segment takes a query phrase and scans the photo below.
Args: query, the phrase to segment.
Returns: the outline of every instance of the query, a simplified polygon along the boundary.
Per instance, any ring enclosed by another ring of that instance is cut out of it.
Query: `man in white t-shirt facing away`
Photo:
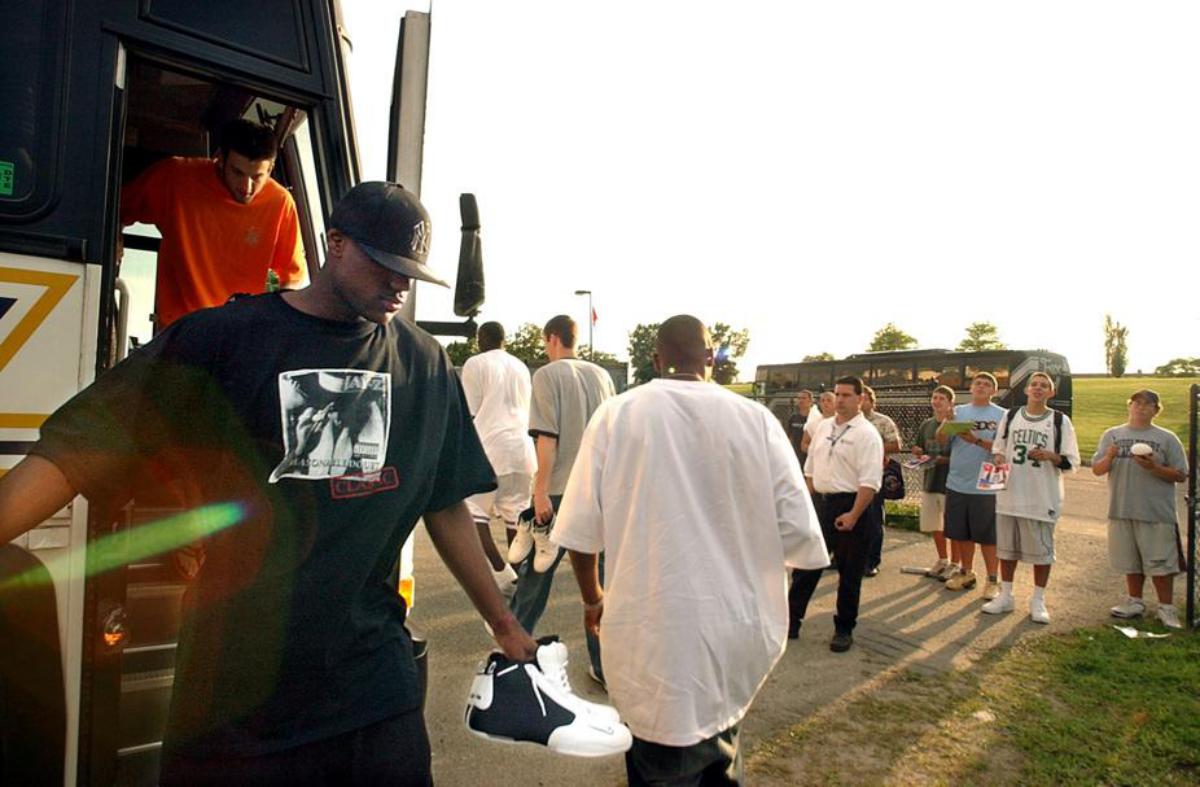
[[[846,375],[835,382],[836,411],[833,417],[822,420],[815,432],[804,469],[805,479],[813,496],[827,550],[834,554],[839,577],[834,625],[835,633],[829,648],[837,654],[849,650],[853,642],[852,633],[857,621],[861,586],[874,531],[881,523],[871,518],[871,504],[882,483],[883,442],[879,432],[861,413],[861,404],[865,386],[860,378]],[[797,636],[823,571],[806,567],[794,572],[789,597],[789,639]]]
[[[1062,471],[1078,467],[1080,460],[1075,431],[1069,418],[1046,405],[1054,390],[1053,379],[1043,372],[1034,372],[1029,378],[1026,389],[1027,405],[1007,414],[997,431],[993,444],[994,464],[1010,464],[1007,485],[996,494],[996,540],[1001,580],[1000,594],[982,607],[982,611],[992,615],[1014,610],[1013,581],[1018,561],[1032,564],[1035,585],[1030,604],[1030,617],[1036,623],[1049,624],[1050,618],[1045,602],[1044,593],[1055,558],[1054,543],[1055,524],[1060,516],[1063,496]]]
[[[1092,459],[1092,472],[1098,476],[1107,475],[1109,488],[1108,533],[1109,556],[1113,568],[1125,574],[1127,597],[1124,602],[1111,608],[1111,615],[1120,618],[1138,618],[1146,612],[1143,594],[1145,578],[1149,574],[1159,602],[1157,616],[1165,626],[1175,629],[1183,628],[1173,602],[1173,578],[1181,570],[1182,560],[1176,506],[1176,485],[1187,480],[1188,463],[1180,440],[1173,432],[1153,424],[1153,419],[1162,411],[1159,395],[1153,390],[1143,389],[1133,393],[1128,402],[1128,422],[1105,431]]]
[[[491,531],[491,524],[504,525],[508,544],[512,542],[519,513],[529,506],[532,475],[536,465],[533,444],[527,433],[531,392],[530,372],[524,363],[504,350],[505,330],[499,322],[486,322],[479,327],[477,336],[480,352],[466,361],[461,372],[465,396],[484,450],[496,474],[498,486],[496,490],[471,497],[466,501],[477,525],[484,550],[492,567],[498,585],[506,597],[511,599],[516,587],[517,574],[497,550]]]
[[[786,566],[819,569],[829,561],[794,451],[776,417],[765,407],[708,382],[713,363],[712,339],[701,321],[683,314],[661,323],[653,360],[661,377],[603,403],[589,423],[564,496],[552,539],[569,551],[584,604],[585,627],[600,635],[610,698],[633,733],[635,743],[625,757],[629,784],[741,784],[740,721],[786,646]],[[606,552],[607,576],[602,590],[597,571],[597,552]]]
[[[817,425],[824,419],[833,417],[835,410],[835,397],[833,391],[824,391],[818,396],[817,405],[818,411],[810,416],[804,427],[804,434],[801,444],[801,450],[807,458],[807,452]]]

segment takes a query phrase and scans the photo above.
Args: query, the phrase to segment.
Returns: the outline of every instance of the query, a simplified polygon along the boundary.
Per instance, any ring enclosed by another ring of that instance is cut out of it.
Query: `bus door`
[[[113,777],[117,784],[152,784],[156,780],[161,742],[173,686],[176,644],[181,618],[181,603],[188,581],[203,567],[204,545],[196,543],[162,554],[142,556],[97,582],[97,617],[116,616],[124,636],[117,659],[97,659],[91,744],[93,774]],[[315,269],[324,259],[324,219],[329,205],[322,200],[313,135],[312,107],[176,65],[162,63],[131,50],[127,58],[121,182],[125,186],[166,156],[212,159],[220,128],[233,119],[246,119],[272,128],[281,144],[273,177],[290,190],[297,205],[308,264]],[[114,350],[118,360],[154,338],[158,324],[155,292],[160,236],[155,226],[136,224],[123,229]],[[182,513],[184,503],[161,486],[146,484],[117,516],[117,532],[131,533],[146,525]],[[116,717],[117,725],[100,724],[99,715]],[[264,277],[257,292],[268,290],[272,284]]]
[[[281,146],[272,177],[290,191],[295,202],[310,280],[325,261],[325,222],[337,198],[358,180],[357,152],[346,82],[346,47],[336,3],[314,2],[314,17],[328,23],[315,50],[317,63],[336,76],[321,93],[308,93],[292,85],[273,85],[212,63],[186,57],[186,51],[163,58],[153,47],[129,48],[125,95],[121,180],[127,183],[164,156],[211,157],[215,152],[215,132],[230,119],[243,118],[272,127]],[[118,614],[124,636],[119,659],[96,659],[93,717],[88,742],[91,759],[89,770],[97,783],[154,784],[157,779],[162,736],[173,683],[175,650],[181,615],[181,600],[190,576],[202,569],[203,547],[190,545],[174,552],[140,559],[96,582],[96,620]],[[123,232],[124,256],[116,289],[125,298],[114,319],[119,354],[134,351],[155,332],[154,297],[159,241],[156,228],[134,225]],[[399,86],[403,72],[415,73],[420,80],[404,79],[404,110],[393,123],[390,158],[419,182],[429,25],[428,15],[410,12],[403,21],[395,75]],[[127,531],[178,513],[178,502],[150,488],[141,493],[117,516],[117,529]],[[398,590],[413,604],[411,539],[397,571]],[[117,718],[117,725],[103,724],[101,717]],[[423,654],[423,639],[415,649]]]
[[[212,132],[224,118],[248,117],[272,126],[284,143],[275,175],[295,197],[309,265],[322,264],[324,220],[333,201],[357,180],[357,158],[346,94],[336,0],[202,4],[171,2],[30,0],[0,30],[0,94],[8,113],[0,129],[0,474],[29,452],[47,415],[152,334],[158,239],[152,228],[134,226],[124,238],[124,264],[119,264],[119,193],[124,182],[164,155],[203,156],[212,152]],[[172,500],[145,489],[119,511],[100,511],[81,498],[10,546],[45,565],[49,578],[41,588],[58,634],[52,648],[62,661],[58,688],[36,670],[0,670],[0,708],[15,695],[45,700],[45,717],[65,719],[63,732],[14,750],[1,712],[2,767],[35,761],[52,750],[62,769],[42,772],[37,781],[102,784],[153,784],[174,663],[174,641],[188,557],[145,555],[117,568],[88,564],[101,542],[128,557],[128,533],[140,524],[172,514]]]

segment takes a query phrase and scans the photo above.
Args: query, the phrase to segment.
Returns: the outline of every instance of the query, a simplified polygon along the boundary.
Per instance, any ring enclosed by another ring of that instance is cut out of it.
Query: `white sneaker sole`
[[[624,724],[614,724],[609,729],[608,739],[598,740],[594,733],[595,727],[590,725],[587,737],[578,738],[570,726],[557,729],[550,736],[546,747],[559,753],[579,757],[598,757],[624,753],[630,749],[633,741],[631,732]]]

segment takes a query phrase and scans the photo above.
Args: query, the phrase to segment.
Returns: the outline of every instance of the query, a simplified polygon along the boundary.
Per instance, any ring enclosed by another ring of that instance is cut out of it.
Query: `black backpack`
[[[1049,408],[1053,415],[1053,431],[1054,453],[1061,455],[1063,413],[1055,409]],[[1004,423],[1002,438],[1007,442],[1010,424],[1016,415],[1022,408],[1018,406],[1008,410]],[[1062,470],[1071,470],[1071,464],[1064,455],[1057,467]]]

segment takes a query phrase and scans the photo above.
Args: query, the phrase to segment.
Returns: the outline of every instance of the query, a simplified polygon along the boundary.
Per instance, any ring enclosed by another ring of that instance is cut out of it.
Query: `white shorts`
[[[516,473],[498,476],[496,490],[471,496],[466,501],[473,517],[478,524],[486,524],[492,521],[503,522],[507,528],[515,529],[519,513],[530,506],[532,478],[530,474]]]
[[[923,533],[942,532],[944,528],[944,520],[946,496],[944,493],[928,492],[922,491],[920,497],[920,506],[919,529]]]
[[[1181,549],[1176,522],[1161,523],[1124,519],[1110,519],[1108,527],[1108,548],[1112,568],[1124,574],[1139,574],[1153,576],[1169,576],[1180,572],[1180,562]]]
[[[996,535],[997,557],[1003,560],[1013,560],[1034,565],[1050,565],[1055,563],[1054,538],[1054,523],[996,513]]]

